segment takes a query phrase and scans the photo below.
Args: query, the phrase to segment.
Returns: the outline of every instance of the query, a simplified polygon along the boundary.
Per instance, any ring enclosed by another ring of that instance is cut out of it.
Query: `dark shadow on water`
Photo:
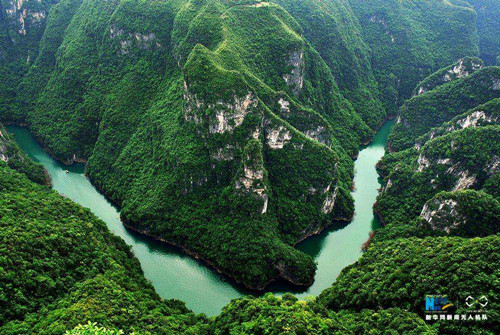
[[[335,221],[335,222],[323,230],[320,234],[312,236],[303,241],[296,245],[297,249],[306,253],[315,259],[323,248],[326,242],[326,238],[329,234],[343,229],[348,226],[351,222],[339,221]]]

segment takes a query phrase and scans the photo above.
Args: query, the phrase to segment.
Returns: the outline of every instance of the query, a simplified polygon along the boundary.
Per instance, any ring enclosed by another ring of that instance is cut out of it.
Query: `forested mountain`
[[[2,125],[0,123],[0,161],[4,163],[11,168],[25,174],[30,180],[40,184],[49,184],[48,175],[47,177],[41,164],[33,162],[18,146]]]
[[[337,281],[317,298],[301,302],[291,295],[233,299],[217,317],[197,316],[178,301],[161,299],[143,275],[138,261],[121,238],[115,237],[92,213],[50,190],[43,167],[27,158],[0,125],[0,334],[73,334],[133,332],[140,334],[330,334],[391,333],[422,334],[499,333],[497,292],[500,207],[499,147],[500,67],[494,65],[500,53],[498,1],[452,0],[168,0],[0,0],[0,123],[26,125],[52,156],[67,164],[84,161],[89,179],[109,198],[121,206],[121,217],[127,228],[177,246],[249,288],[261,290],[278,277],[299,286],[311,286],[317,267],[312,257],[294,247],[300,241],[319,232],[336,220],[349,221],[353,218],[353,160],[387,117],[398,116],[389,139],[390,151],[377,166],[384,183],[375,208],[385,226],[376,232],[361,260],[343,270]],[[425,323],[422,305],[425,294],[447,294],[454,300],[481,293],[492,297],[487,322]]]
[[[161,300],[143,275],[139,263],[123,240],[111,234],[104,224],[88,211],[43,186],[31,182],[22,174],[13,170],[4,161],[0,161],[0,222],[2,243],[0,247],[0,334],[62,334],[69,330],[73,334],[118,334],[118,330],[140,334],[224,334],[236,332],[240,334],[252,334],[263,332],[279,334],[288,330],[297,333],[329,334],[335,332],[354,335],[376,327],[380,334],[389,329],[418,334],[422,333],[435,334],[431,327],[415,314],[396,308],[378,312],[366,309],[361,312],[345,311],[334,312],[313,301],[307,302],[299,301],[290,294],[280,298],[268,295],[263,298],[243,298],[232,301],[218,316],[208,319],[204,315],[197,316],[187,309],[182,302],[171,300]]]
[[[143,276],[139,263],[123,240],[111,234],[105,225],[86,209],[73,203],[45,186],[35,184],[27,179],[24,175],[9,168],[5,162],[0,161],[0,240],[0,334],[60,334],[90,320],[130,331],[136,329],[140,331],[148,330],[153,333],[183,333],[183,329],[199,322],[199,318],[187,310],[180,301],[161,301],[151,285]],[[147,320],[158,320],[154,324]]]
[[[389,137],[391,149],[396,151],[386,155],[378,165],[379,170],[384,179],[385,186],[379,196],[375,207],[385,224],[408,223],[420,215],[435,228],[437,226],[433,216],[443,215],[431,209],[445,207],[451,216],[455,217],[457,230],[462,231],[461,224],[471,220],[479,225],[484,219],[486,227],[469,232],[481,236],[499,232],[500,209],[498,201],[494,199],[497,195],[500,151],[499,141],[500,135],[499,117],[500,105],[500,67],[487,67],[436,87],[407,101],[401,108],[399,118]],[[441,197],[430,200],[441,191],[457,192],[466,189],[482,190],[494,196],[487,198],[477,195],[485,201],[491,203],[492,215],[487,215],[485,206],[477,206],[477,216],[459,219],[456,206],[461,207],[451,198],[446,200]],[[442,76],[443,70],[426,79],[427,84]],[[449,234],[456,229],[447,229]]]
[[[449,65],[463,56],[478,56],[478,50],[475,24],[477,15],[465,1],[439,1],[417,0],[408,1],[390,0],[376,0],[372,1],[358,0],[349,0],[352,8],[357,17],[362,28],[363,38],[372,51],[372,66],[385,105],[389,113],[396,113],[398,108],[411,94],[417,83],[440,68]],[[494,21],[496,16],[490,16]]]
[[[479,38],[480,57],[485,61],[486,65],[500,65],[500,40],[498,37],[500,33],[500,23],[498,19],[500,15],[500,2],[496,0],[464,0],[473,7],[477,14],[477,27]]]
[[[119,329],[140,334],[223,334],[231,333],[248,334],[264,333],[279,334],[290,332],[300,334],[356,334],[365,333],[382,334],[388,331],[409,334],[436,334],[443,331],[459,333],[466,330],[494,331],[494,324],[490,322],[476,324],[469,322],[439,323],[438,328],[425,323],[420,315],[422,298],[428,291],[446,293],[453,292],[453,298],[479,291],[494,297],[495,272],[498,267],[498,236],[472,239],[440,237],[423,239],[413,238],[375,241],[360,261],[344,270],[336,283],[316,300],[299,301],[291,295],[276,297],[270,294],[262,298],[247,297],[234,300],[217,316],[210,318],[193,315],[181,302],[172,300],[162,301],[142,275],[138,261],[121,239],[113,236],[102,222],[88,211],[43,186],[35,184],[0,161],[0,221],[4,243],[0,249],[1,285],[0,334],[61,334],[68,330],[73,334],[117,334]],[[493,321],[498,310],[494,301],[489,316]],[[425,280],[429,275],[429,269],[434,270],[433,280]],[[399,296],[396,300],[390,292],[398,291]]]
[[[463,56],[477,54],[473,10],[438,0],[410,6],[402,5],[387,9],[390,35],[397,39],[390,55],[375,48],[382,44],[372,39],[366,21],[379,24],[378,15],[362,12],[358,3],[337,0],[268,2],[207,0],[201,1],[125,1],[62,0],[57,3],[28,0],[3,2],[3,7],[16,9],[1,18],[7,30],[5,68],[23,64],[3,94],[10,96],[0,115],[5,122],[26,123],[51,154],[65,162],[86,161],[88,177],[109,197],[121,205],[123,222],[133,229],[183,247],[188,253],[195,254],[248,287],[261,288],[278,276],[300,285],[311,285],[315,269],[312,258],[292,248],[296,242],[319,231],[334,220],[349,220],[354,212],[350,192],[353,170],[352,160],[361,144],[367,142],[386,116],[381,100],[391,109],[384,78],[392,71],[412,87],[427,74]],[[415,36],[405,36],[401,28],[416,23],[423,31]],[[399,61],[394,52],[405,48],[413,51],[407,62]],[[460,35],[444,44],[442,36],[459,28]],[[393,65],[384,68],[377,57],[393,57]],[[410,91],[402,87],[397,96],[405,97]],[[415,71],[402,70],[409,61]],[[384,84],[380,95],[375,79]],[[437,23],[436,16],[446,16]]]

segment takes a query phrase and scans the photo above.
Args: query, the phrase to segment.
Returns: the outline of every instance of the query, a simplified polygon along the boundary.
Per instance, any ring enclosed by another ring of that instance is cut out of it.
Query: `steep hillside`
[[[0,334],[59,334],[89,320],[93,320],[107,326],[130,329],[147,329],[154,333],[184,333],[183,329],[198,322],[196,317],[185,308],[183,304],[175,301],[162,301],[147,280],[143,277],[139,262],[132,254],[124,242],[110,233],[105,224],[88,211],[43,186],[32,183],[25,176],[0,163],[0,258]],[[158,320],[154,324],[148,320]]]
[[[331,334],[334,330],[346,334],[358,334],[369,330],[375,334],[382,334],[390,330],[414,334],[437,334],[434,330],[414,313],[397,308],[356,312],[345,310],[334,312],[328,310],[313,300],[307,302],[298,300],[289,293],[282,298],[267,295],[262,298],[245,297],[231,301],[219,315],[211,319],[193,314],[179,301],[169,300],[162,301],[143,276],[138,262],[121,239],[113,236],[103,223],[87,210],[40,185],[33,184],[25,176],[0,163],[0,222],[2,243],[0,249],[0,334],[63,334],[68,331],[72,334],[120,334],[120,330],[126,333],[149,334],[253,334],[260,333],[281,334],[287,332],[307,334]]]
[[[485,104],[473,109],[425,135],[419,139],[413,148],[386,155],[378,165],[379,170],[384,177],[384,186],[377,200],[375,208],[386,224],[395,223],[406,223],[412,220],[421,213],[424,204],[440,191],[456,191],[470,188],[480,190],[487,184],[497,181],[498,169],[500,128],[498,124],[498,115],[500,99],[495,99]]]
[[[16,102],[17,88],[22,78],[32,64],[38,53],[38,44],[45,30],[46,19],[53,4],[57,3],[57,0],[2,0],[0,3],[0,76],[2,79],[0,85],[0,121],[8,120],[12,121],[10,116],[6,117],[4,113],[8,113]]]
[[[414,0],[410,1],[388,0],[367,1],[363,0],[349,0],[350,4],[360,23],[364,40],[372,50],[371,61],[386,109],[391,113],[395,114],[399,105],[409,98],[416,84],[435,71],[465,56],[474,56],[478,55],[475,24],[476,14],[467,4],[458,5],[446,0]]]
[[[439,193],[431,199],[426,202],[420,214],[422,225],[426,226],[433,230],[455,235],[467,237],[484,236],[492,235],[500,232],[499,221],[500,223],[500,201],[495,197],[484,192],[472,190],[465,191],[445,192]]]
[[[496,0],[464,0],[472,5],[477,14],[477,26],[479,37],[479,41],[480,57],[485,61],[486,65],[500,65],[498,58],[500,55],[500,24],[498,18],[500,15],[500,2]]]
[[[431,90],[439,86],[450,82],[459,79],[466,77],[475,71],[479,70],[484,67],[484,62],[480,59],[476,57],[466,57],[459,60],[455,63],[439,70],[434,73],[420,82],[414,90],[412,95],[419,95]]]
[[[373,75],[370,62],[370,51],[362,39],[360,26],[348,2],[334,0],[316,1],[285,0],[281,1],[272,1],[281,5],[294,17],[304,30],[304,35],[329,66],[343,96],[351,102],[355,110],[372,129],[376,129],[382,122],[386,114],[378,93],[378,86]]]
[[[499,259],[497,255],[500,245],[500,237],[495,235],[484,238],[467,239],[455,237],[445,237],[420,239],[414,238],[397,239],[373,244],[358,262],[344,269],[334,285],[322,293],[318,300],[329,309],[336,310],[349,308],[356,311],[365,308],[390,308],[399,307],[423,316],[425,308],[425,296],[431,294],[444,294],[454,305],[451,313],[460,315],[470,313],[464,302],[469,295],[494,297],[496,288],[494,283],[498,280]],[[487,311],[489,319],[479,322],[475,320],[453,321],[430,321],[438,324],[439,333],[449,333],[453,334],[472,333],[495,334],[499,329],[495,321],[499,315],[498,301],[491,299]]]
[[[397,122],[389,135],[390,151],[399,151],[412,147],[419,136],[423,135],[429,131],[433,127],[437,127],[446,122],[470,109],[487,102],[492,99],[500,97],[500,67],[486,67],[471,74],[463,78],[451,81],[423,94],[411,98],[400,108]]]
[[[13,169],[26,175],[31,180],[39,184],[48,184],[49,182],[48,177],[45,172],[43,166],[30,160],[26,154],[20,149],[10,134],[8,134],[4,127],[0,123],[0,162],[5,163],[5,165]]]
[[[300,285],[311,285],[315,269],[312,258],[292,248],[296,242],[319,231],[336,219],[350,220],[353,210],[350,193],[353,165],[351,157],[356,155],[360,145],[368,140],[385,115],[378,101],[375,85],[366,56],[367,50],[357,33],[359,27],[347,4],[330,1],[319,8],[315,2],[306,3],[311,12],[301,13],[293,3],[283,3],[293,15],[277,4],[254,1],[126,1],[96,2],[88,0],[63,0],[51,10],[35,62],[19,86],[16,101],[1,118],[20,123],[28,123],[34,134],[54,156],[65,162],[88,161],[87,172],[94,183],[109,197],[123,206],[122,217],[130,228],[180,246],[248,287],[261,288],[278,276]],[[326,39],[307,23],[310,16],[324,11],[325,28],[339,30]],[[343,44],[351,56],[336,57],[339,50],[328,48],[333,38]],[[352,65],[344,66],[348,58]]]

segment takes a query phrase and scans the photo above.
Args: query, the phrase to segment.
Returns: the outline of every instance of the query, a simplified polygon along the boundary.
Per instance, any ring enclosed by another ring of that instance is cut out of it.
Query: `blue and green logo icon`
[[[449,309],[450,307],[455,306],[451,303],[446,295],[427,295],[425,298],[425,310],[430,312],[435,311],[445,311]]]

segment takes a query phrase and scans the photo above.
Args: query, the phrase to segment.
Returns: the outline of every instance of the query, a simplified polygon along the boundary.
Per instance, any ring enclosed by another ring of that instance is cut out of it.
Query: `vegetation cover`
[[[29,179],[39,184],[49,184],[50,182],[42,165],[38,163],[33,162],[19,147],[12,137],[0,123],[0,162],[5,164],[11,168],[25,174]]]
[[[110,233],[105,224],[87,210],[41,185],[35,184],[0,161],[0,223],[1,227],[0,262],[0,334],[60,334],[90,320],[101,324],[131,331],[135,329],[158,334],[175,332],[182,333],[189,326],[198,322],[198,318],[177,301],[162,301],[149,283],[143,276],[139,263],[123,240]]]
[[[497,234],[488,237],[468,239],[456,237],[402,238],[389,240],[372,244],[358,262],[344,269],[332,287],[322,292],[318,300],[328,308],[334,310],[349,309],[356,311],[362,308],[401,308],[423,316],[425,309],[425,296],[429,294],[440,294],[447,295],[450,302],[454,304],[453,314],[467,313],[467,306],[464,302],[468,296],[485,295],[492,298],[488,311],[488,320],[479,322],[473,321],[436,322],[440,333],[456,333],[473,332],[491,334],[498,332],[498,324],[494,321],[498,319],[499,306],[495,300],[497,287],[499,259],[497,253],[500,247],[500,238]]]
[[[486,65],[500,65],[498,58],[500,55],[500,41],[498,37],[500,30],[500,25],[497,18],[500,16],[500,3],[495,0],[465,0],[471,5],[472,5],[477,14],[477,27],[479,38],[480,57],[485,61]]]
[[[381,334],[388,330],[418,334],[436,334],[435,330],[415,314],[396,308],[378,311],[370,310],[332,312],[313,300],[301,301],[289,294],[282,297],[275,297],[270,294],[262,298],[246,297],[237,299],[228,304],[219,315],[209,319],[202,315],[196,316],[179,301],[160,299],[142,273],[139,263],[122,240],[112,235],[103,223],[87,210],[41,185],[31,182],[23,175],[0,163],[0,222],[3,242],[0,251],[0,333],[5,334],[150,334],[254,334],[258,333],[279,334],[285,333],[304,334],[356,334],[376,328],[375,334]]]
[[[54,157],[67,163],[87,161],[87,175],[110,198],[122,206],[122,219],[129,228],[182,247],[248,287],[262,289],[278,276],[298,285],[311,285],[316,267],[312,258],[293,247],[299,241],[322,230],[334,220],[350,220],[354,209],[350,193],[354,162],[360,144],[367,142],[384,118],[415,93],[401,108],[399,122],[391,136],[391,153],[378,165],[385,181],[376,209],[387,225],[378,231],[360,260],[343,271],[337,282],[317,299],[302,302],[291,296],[234,299],[217,317],[196,316],[177,300],[161,300],[142,274],[139,263],[122,240],[112,235],[90,212],[38,184],[46,182],[41,166],[30,161],[0,128],[0,236],[0,334],[117,334],[121,333],[170,334],[393,333],[423,334],[475,332],[497,334],[498,230],[498,154],[499,67],[487,67],[474,57],[479,54],[488,66],[495,54],[494,9],[478,13],[478,5],[459,0],[365,1],[324,0],[320,1],[138,0],[93,1],[89,0],[0,0],[0,76],[0,121],[28,125]],[[481,323],[429,324],[422,319],[425,294],[442,293],[461,303],[466,295],[486,294],[492,298],[489,320]]]
[[[361,115],[365,108],[355,107],[341,94],[348,91],[360,97],[375,85],[372,77],[362,74],[370,65],[358,55],[359,85],[339,90],[331,69],[339,73],[341,66],[326,63],[310,42],[297,20],[278,4],[252,1],[233,2],[221,1],[127,1],[105,2],[63,0],[52,7],[34,64],[23,78],[11,109],[1,114],[3,119],[29,124],[32,131],[54,156],[65,162],[88,161],[87,172],[94,183],[109,197],[122,205],[122,217],[129,227],[182,247],[249,287],[262,288],[271,280],[279,276],[302,286],[311,284],[315,269],[312,258],[292,248],[296,242],[322,229],[336,219],[350,219],[354,208],[350,194],[353,164],[352,159],[361,143],[366,142],[384,117],[376,96],[356,101],[372,101],[371,115]],[[346,5],[331,5],[331,12],[324,20],[340,29],[337,10],[351,21],[342,43],[350,45],[349,30],[357,31],[356,20]],[[357,37],[361,50],[367,49]]]
[[[353,161],[360,145],[367,142],[386,116],[382,102],[388,90],[377,91],[383,71],[373,55],[383,55],[368,36],[359,4],[336,0],[314,1],[229,1],[223,0],[117,1],[65,0],[57,2],[31,0],[19,1],[9,0],[1,3],[15,11],[0,19],[4,27],[23,25],[27,35],[7,29],[3,40],[4,54],[25,65],[10,90],[11,94],[0,114],[0,120],[27,124],[52,155],[64,162],[87,161],[87,175],[108,197],[122,206],[122,218],[129,228],[179,246],[248,287],[261,289],[278,276],[298,285],[311,285],[316,267],[311,257],[293,248],[297,242],[320,231],[334,220],[349,220],[354,212],[350,194],[353,172]],[[397,27],[404,27],[410,22],[422,28],[426,41],[412,35],[412,46],[423,45],[409,55],[421,54],[419,66],[433,70],[462,56],[477,54],[472,9],[434,0],[421,6],[397,5],[390,12]],[[441,45],[435,55],[429,52],[441,38],[459,26],[460,36]],[[422,76],[409,73],[398,78],[414,85]],[[13,49],[24,50],[21,54],[12,53]]]
[[[468,3],[460,1],[432,0],[413,0],[409,1],[389,0],[377,0],[373,1],[357,0],[350,0],[350,4],[360,23],[364,40],[371,49],[371,63],[387,111],[392,114],[396,114],[399,106],[410,97],[415,86],[422,80],[440,68],[448,65],[465,56],[477,56],[479,52],[476,39],[476,14]]]
[[[481,69],[461,79],[452,81],[446,84],[436,87],[430,91],[407,100],[401,108],[398,115],[398,121],[392,130],[389,136],[389,142],[391,151],[399,151],[411,147],[419,136],[423,135],[435,127],[441,126],[442,123],[450,120],[454,117],[463,113],[472,108],[496,98],[500,98],[500,67],[494,66]]]

